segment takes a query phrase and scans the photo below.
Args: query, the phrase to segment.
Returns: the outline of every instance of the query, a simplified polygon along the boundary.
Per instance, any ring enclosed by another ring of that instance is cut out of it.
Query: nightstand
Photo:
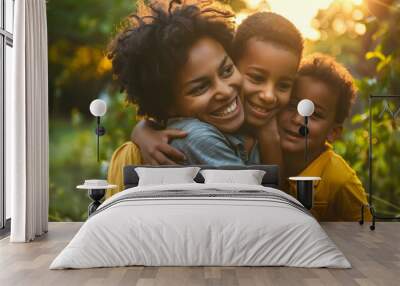
[[[314,189],[314,183],[315,181],[319,181],[322,179],[319,177],[315,177],[299,176],[297,177],[289,177],[289,180],[294,181],[296,181],[297,197],[298,200],[309,210],[311,209],[313,205]]]
[[[88,206],[88,216],[89,216],[96,211],[99,206],[101,205],[101,201],[103,198],[107,189],[112,189],[117,187],[117,185],[111,185],[105,180],[85,180],[85,184],[77,186],[76,188],[82,190],[87,190],[88,194],[88,196],[92,199],[92,203]]]

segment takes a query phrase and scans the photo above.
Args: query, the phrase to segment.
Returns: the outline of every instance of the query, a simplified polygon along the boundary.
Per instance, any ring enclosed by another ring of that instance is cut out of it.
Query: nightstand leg
[[[364,205],[362,205],[361,210],[361,220],[359,222],[360,225],[363,225],[364,223]]]
[[[309,210],[312,208],[313,204],[313,181],[297,181],[297,198],[304,206],[306,208]]]
[[[93,201],[88,207],[88,216],[91,216],[92,212],[93,214],[101,204],[101,202],[97,201]]]
[[[101,204],[101,202],[100,202],[103,198],[105,194],[106,189],[92,189],[87,191],[89,196],[93,201],[88,207],[88,216],[91,216],[92,212],[93,214]]]
[[[370,225],[370,230],[375,230],[376,215],[375,210],[373,206],[370,206],[370,211],[372,215],[372,225]]]

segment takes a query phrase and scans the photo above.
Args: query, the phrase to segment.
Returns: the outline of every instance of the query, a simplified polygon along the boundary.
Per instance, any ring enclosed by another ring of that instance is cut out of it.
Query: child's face
[[[308,147],[311,153],[318,152],[324,150],[326,140],[332,142],[340,136],[342,128],[341,124],[335,122],[338,95],[332,92],[327,85],[322,82],[306,76],[302,76],[298,78],[297,86],[293,93],[289,103],[278,115],[278,123],[281,142],[281,146],[284,152],[304,152],[305,146],[305,138],[299,134],[299,129],[304,123],[304,118],[298,114],[297,105],[302,99],[309,99],[314,103],[315,111],[308,121],[309,136],[308,137]]]
[[[241,89],[242,78],[232,61],[226,53],[223,47],[217,42],[209,38],[203,38],[194,44],[189,52],[187,62],[181,71],[178,78],[176,104],[174,108],[173,116],[193,117],[213,125],[223,132],[234,132],[238,130],[244,121],[244,113],[242,104],[239,97]]]
[[[238,68],[243,77],[243,104],[245,115],[245,120],[248,125],[258,127],[265,125],[288,103],[300,59],[295,53],[276,45],[263,41],[252,38],[248,42],[242,56],[238,61]]]

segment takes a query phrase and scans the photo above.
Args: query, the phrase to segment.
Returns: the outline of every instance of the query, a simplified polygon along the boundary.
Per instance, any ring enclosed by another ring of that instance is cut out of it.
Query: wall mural
[[[312,212],[319,220],[360,220],[361,205],[369,201],[368,192],[373,187],[373,204],[379,216],[394,217],[400,213],[399,167],[399,133],[400,102],[397,98],[373,99],[369,108],[370,94],[385,96],[400,94],[399,41],[391,35],[398,33],[399,9],[392,9],[396,4],[388,0],[378,6],[375,1],[320,1],[316,4],[297,4],[295,14],[293,1],[253,0],[215,1],[217,11],[229,11],[233,15],[213,13],[212,17],[224,19],[225,25],[205,24],[200,38],[195,32],[186,37],[163,31],[162,40],[149,37],[138,28],[141,24],[135,17],[127,18],[132,12],[142,16],[151,13],[148,3],[157,1],[106,0],[64,1],[48,1],[50,148],[50,221],[81,221],[87,218],[90,201],[85,192],[76,191],[76,186],[88,179],[101,179],[118,186],[107,193],[108,197],[122,190],[122,177],[117,157],[112,157],[116,149],[130,164],[190,164],[229,165],[278,164],[281,168],[280,188],[295,197],[298,182],[287,178],[302,176],[323,178],[312,183],[316,191]],[[89,111],[89,104],[96,99],[104,100],[108,111],[101,118],[101,124],[107,132],[98,139],[95,133],[97,121]],[[303,100],[312,100],[314,108],[308,116],[300,115],[297,106]],[[373,148],[372,168],[368,169],[370,135]],[[174,22],[170,26],[183,34],[188,33]],[[169,1],[163,1],[164,12],[168,15]],[[177,17],[193,19],[190,11]],[[265,41],[255,40],[252,33],[262,35]],[[235,29],[233,45],[228,33]],[[133,36],[125,31],[128,27],[135,31]],[[369,111],[373,116],[370,130]],[[364,215],[371,219],[367,207]],[[156,25],[163,26],[165,18]]]

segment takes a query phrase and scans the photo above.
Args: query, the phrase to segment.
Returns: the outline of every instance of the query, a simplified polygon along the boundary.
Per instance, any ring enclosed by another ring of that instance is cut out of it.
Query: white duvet
[[[295,204],[300,204],[295,199],[278,190],[261,186],[230,184],[189,184],[137,187],[126,190],[105,201],[99,208],[98,212],[87,220],[72,240],[50,265],[50,269],[108,267],[135,265],[158,266],[278,266],[350,268],[350,264],[314,218],[299,208],[280,200],[249,197],[204,197],[177,196],[169,198],[143,198],[128,200],[120,200],[140,192],[177,190],[205,192],[209,191],[262,191],[270,195],[278,195]]]

